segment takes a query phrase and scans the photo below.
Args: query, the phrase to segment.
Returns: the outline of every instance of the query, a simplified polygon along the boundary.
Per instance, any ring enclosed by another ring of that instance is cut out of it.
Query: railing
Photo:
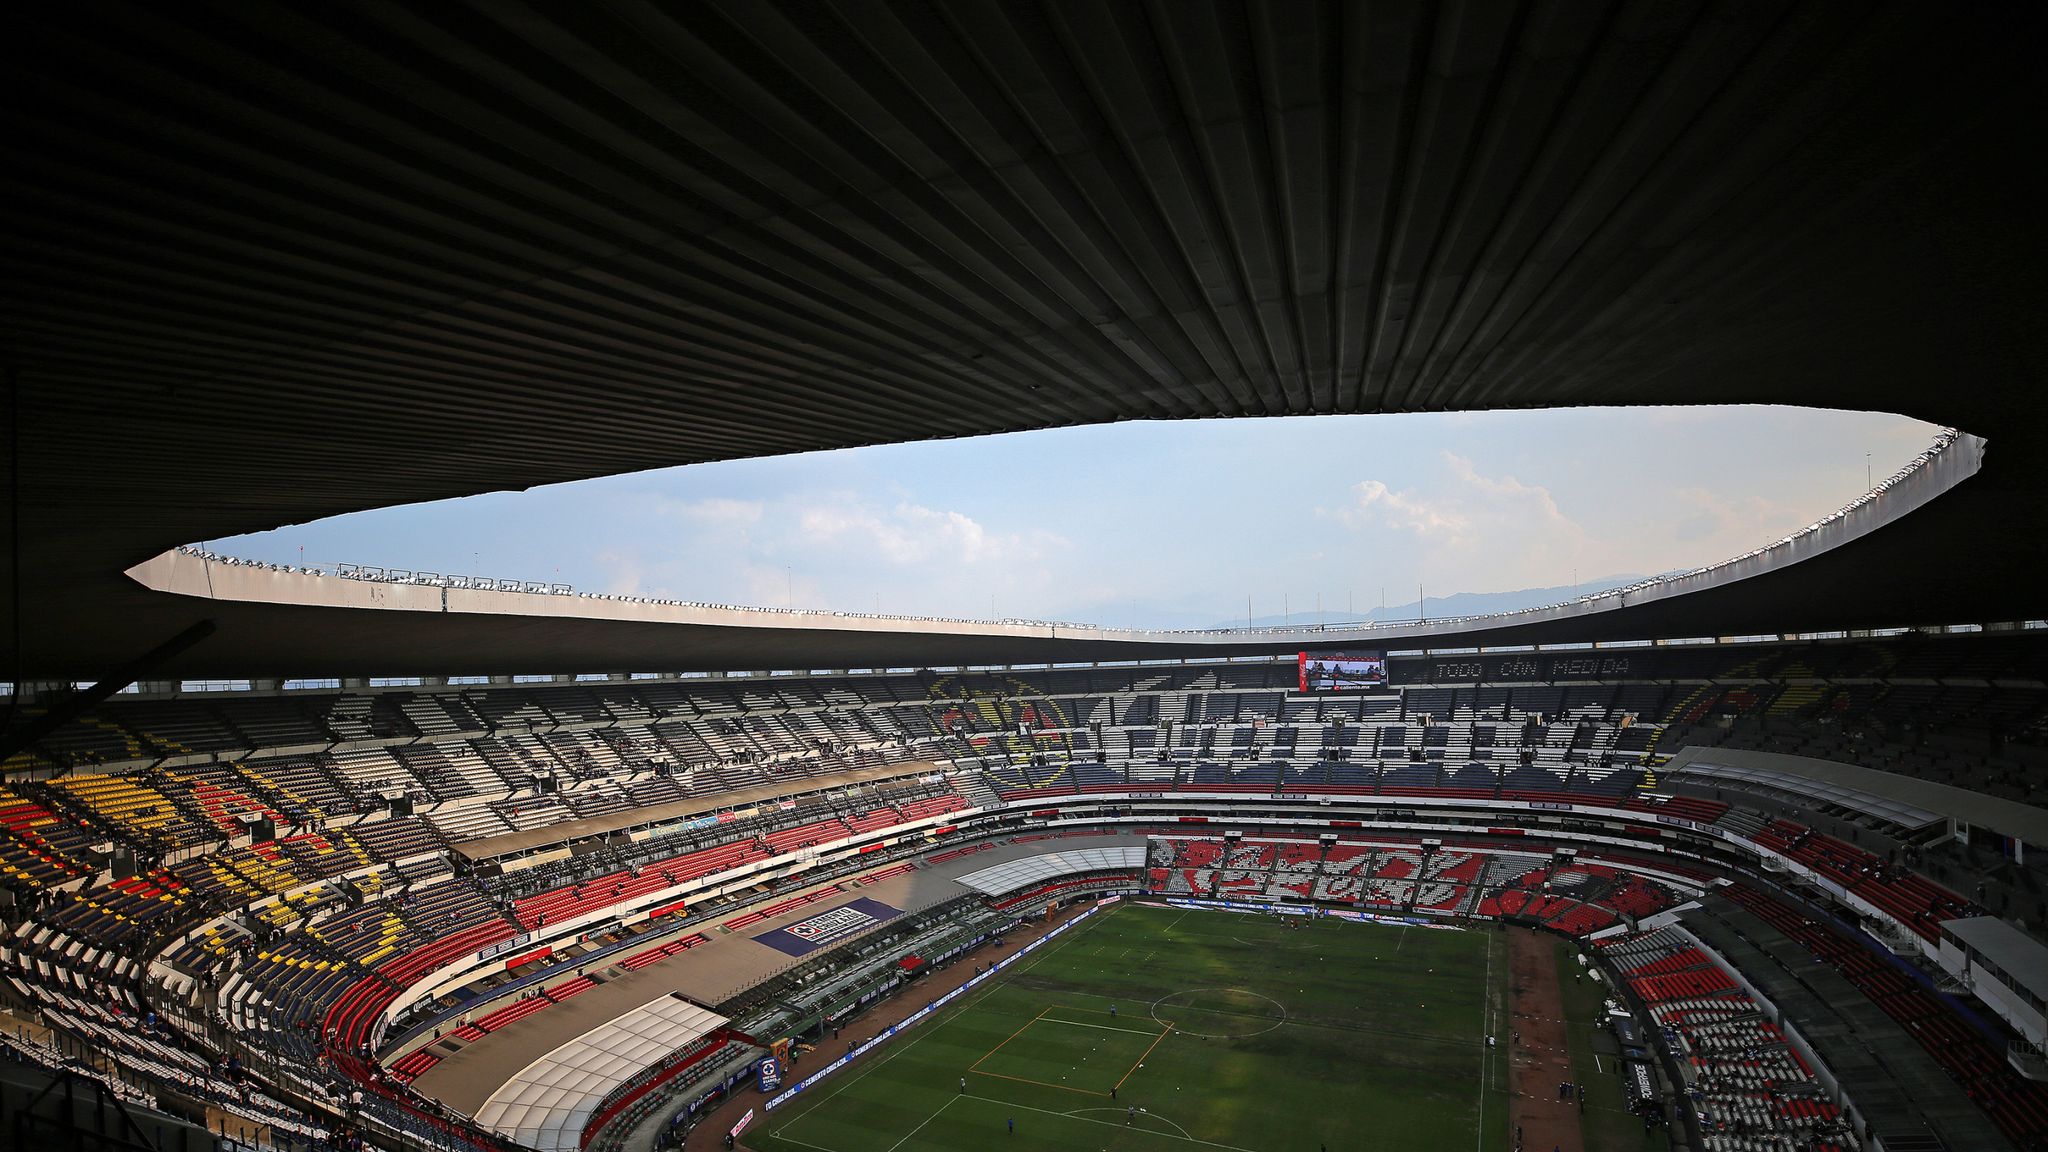
[[[176,551],[214,563],[292,574],[398,584],[575,597],[629,603],[812,618],[885,620],[898,622],[1039,627],[1121,635],[1167,636],[1296,635],[1304,632],[1369,635],[1379,631],[1412,629],[1416,624],[1463,625],[1618,599],[1750,560],[1824,530],[1871,503],[1949,450],[1962,436],[1956,428],[1942,428],[1930,446],[1873,489],[1817,521],[1741,555],[1689,570],[1665,574],[1544,606],[1471,615],[1391,621],[1370,620],[1298,626],[1233,627],[1190,629],[1109,629],[1090,623],[1018,618],[966,618],[769,607],[576,591],[570,584],[467,576],[339,562],[332,567],[283,565],[223,556],[189,544]]]
[[[572,585],[556,582],[466,576],[342,562],[329,567],[322,565],[300,566],[224,556],[191,544],[178,547],[177,552],[212,563],[289,574],[347,579],[371,582],[543,595],[569,596],[626,603],[760,613],[769,615],[902,621],[922,623],[948,623],[1062,628],[1101,631],[1097,624],[1022,618],[976,618],[904,615],[771,607],[576,591]]]
[[[1877,486],[1821,519],[1755,549],[1720,562],[1688,570],[1655,576],[1626,585],[1539,607],[1427,620],[1373,621],[1292,627],[1157,630],[1162,634],[1294,633],[1304,631],[1370,632],[1375,629],[1407,629],[1418,623],[1463,624],[1593,603],[1632,595],[1669,583],[1692,578],[1760,556],[1822,530],[1881,498],[1883,494],[1946,452],[1962,437],[1956,428],[1942,428],[1930,446]]]

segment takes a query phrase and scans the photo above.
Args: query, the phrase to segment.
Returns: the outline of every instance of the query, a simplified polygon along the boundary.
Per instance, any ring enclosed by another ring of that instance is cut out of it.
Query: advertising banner
[[[802,956],[873,928],[900,915],[902,911],[874,899],[863,897],[793,924],[753,937],[756,941],[793,956]]]

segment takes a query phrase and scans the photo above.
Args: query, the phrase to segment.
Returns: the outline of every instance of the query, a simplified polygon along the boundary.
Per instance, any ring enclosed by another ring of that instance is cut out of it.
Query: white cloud
[[[1368,539],[1388,530],[1412,538],[1412,543],[1381,542],[1415,570],[1465,590],[1481,591],[1570,581],[1575,567],[1591,575],[1607,551],[1563,510],[1550,487],[1526,482],[1511,474],[1483,475],[1469,458],[1447,450],[1438,453],[1444,469],[1428,477],[1426,483],[1397,491],[1378,479],[1362,480],[1350,488],[1351,502],[1333,510],[1320,510]]]
[[[1017,563],[1041,559],[1047,551],[1067,547],[1067,540],[1047,531],[990,532],[982,523],[963,513],[904,502],[882,511],[855,500],[804,506],[798,514],[797,530],[804,543],[814,545],[849,543],[863,545],[891,565]]]
[[[604,591],[608,594],[618,596],[636,596],[642,594],[644,570],[637,554],[630,554],[614,549],[607,549],[598,553],[594,558],[604,573]]]
[[[734,598],[740,604],[762,607],[814,608],[826,605],[820,579],[808,572],[798,573],[793,565],[772,565],[740,560],[736,579],[740,594]]]
[[[1349,488],[1353,501],[1328,512],[1351,527],[1360,528],[1375,524],[1428,536],[1460,536],[1469,525],[1468,519],[1460,513],[1415,495],[1412,491],[1397,492],[1381,481],[1369,478]]]
[[[1701,487],[1686,487],[1673,492],[1672,540],[1687,544],[1690,552],[1706,543],[1716,553],[1698,563],[1713,563],[1780,538],[1817,518],[1811,511],[1805,513],[1762,495],[1726,495]]]
[[[763,500],[705,499],[661,502],[632,549],[618,549],[602,561],[611,591],[731,603],[966,616],[987,616],[992,596],[999,615],[1036,615],[1081,584],[1071,540],[1037,524],[1012,502],[993,509],[1003,520],[906,498],[842,488],[793,492]]]
[[[1352,502],[1334,509],[1318,509],[1358,530],[1378,526],[1414,533],[1427,542],[1462,546],[1516,534],[1520,526],[1536,526],[1547,532],[1579,537],[1584,530],[1561,511],[1550,488],[1525,483],[1512,475],[1491,477],[1480,474],[1469,459],[1445,450],[1441,455],[1454,483],[1440,495],[1430,496],[1411,488],[1397,491],[1378,479],[1363,480],[1351,486]]]
[[[662,501],[657,509],[664,514],[699,523],[710,524],[750,524],[760,522],[766,507],[760,500],[738,500],[720,497],[708,497],[689,501]]]
[[[1550,489],[1544,486],[1526,484],[1511,475],[1504,475],[1496,479],[1479,475],[1470,460],[1446,450],[1442,455],[1454,475],[1464,484],[1482,495],[1490,506],[1511,510],[1532,508],[1548,528],[1583,536],[1583,531],[1577,523],[1562,513]]]

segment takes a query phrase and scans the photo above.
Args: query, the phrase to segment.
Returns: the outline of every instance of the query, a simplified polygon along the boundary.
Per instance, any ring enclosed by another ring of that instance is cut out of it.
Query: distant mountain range
[[[1486,593],[1455,593],[1443,596],[1427,596],[1421,606],[1429,619],[1477,615],[1537,608],[1631,584],[1645,578],[1637,574],[1619,574],[1570,585]],[[1304,626],[1389,621],[1412,621],[1418,617],[1418,603],[1413,601],[1363,612],[1321,611],[1309,610],[1253,617],[1253,627]],[[1241,618],[1206,625],[1215,628],[1243,628],[1246,622]]]

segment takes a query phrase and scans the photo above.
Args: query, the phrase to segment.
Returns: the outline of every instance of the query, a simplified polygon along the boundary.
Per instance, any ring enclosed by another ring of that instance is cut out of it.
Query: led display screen
[[[1298,658],[1299,690],[1305,692],[1339,692],[1379,690],[1387,686],[1385,653],[1301,652]]]

